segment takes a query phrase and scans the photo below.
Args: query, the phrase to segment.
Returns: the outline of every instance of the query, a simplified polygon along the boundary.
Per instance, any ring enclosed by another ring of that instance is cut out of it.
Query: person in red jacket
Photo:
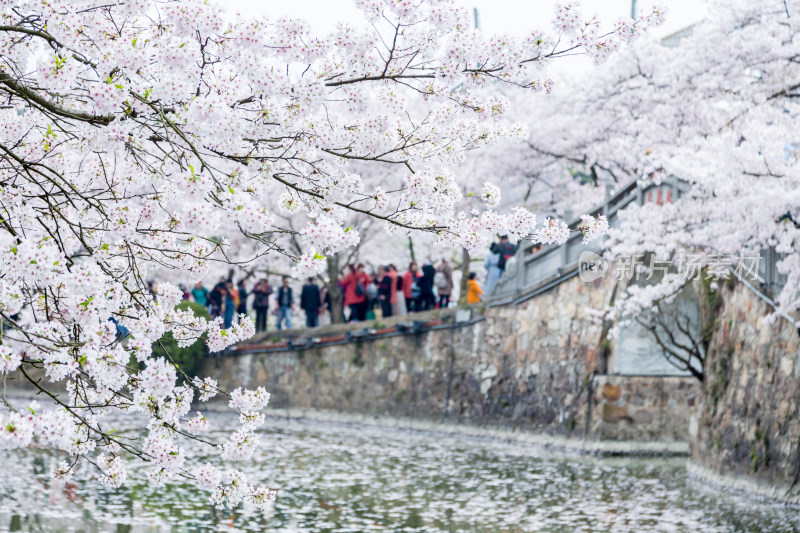
[[[364,290],[364,294],[362,302],[359,304],[358,315],[358,320],[362,322],[366,320],[368,309],[369,311],[369,304],[367,292],[368,287],[372,281],[370,277],[366,272],[364,264],[358,264],[356,273],[359,281]]]
[[[369,278],[365,272],[363,263],[357,266],[353,265],[349,265],[350,272],[342,281],[342,285],[344,289],[344,305],[350,308],[351,311],[349,321],[353,322],[366,320],[367,305],[366,288],[369,282]]]

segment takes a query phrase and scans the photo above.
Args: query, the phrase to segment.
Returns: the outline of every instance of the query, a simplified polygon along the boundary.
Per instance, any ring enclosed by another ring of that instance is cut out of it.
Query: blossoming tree
[[[244,499],[263,506],[276,497],[273,489],[249,484],[241,472],[185,463],[185,445],[212,446],[226,460],[247,459],[254,451],[269,395],[264,389],[220,392],[213,380],[188,380],[170,360],[151,356],[151,345],[169,330],[180,346],[190,345],[205,331],[210,350],[218,351],[253,334],[253,324],[244,316],[231,330],[174,308],[182,296],[172,283],[159,283],[156,295],[146,289],[150,273],[173,268],[189,281],[200,278],[213,263],[244,265],[272,253],[292,256],[298,277],[320,272],[328,255],[357,244],[360,235],[342,222],[352,212],[380,221],[388,233],[421,231],[434,234],[439,241],[472,249],[483,246],[492,231],[520,238],[537,234],[534,215],[521,208],[504,214],[492,210],[495,188],[484,190],[485,208],[466,215],[454,209],[463,192],[452,169],[467,149],[523,135],[523,128],[502,122],[508,100],[477,90],[499,84],[525,91],[551,89],[540,68],[557,57],[582,51],[600,59],[662,18],[659,10],[601,33],[596,19],[583,20],[573,4],[557,9],[554,33],[534,32],[522,40],[499,36],[484,40],[470,27],[467,11],[450,1],[358,0],[369,27],[342,26],[328,36],[313,36],[302,21],[235,18],[204,1],[3,0],[0,22],[0,316],[4,325],[0,347],[0,374],[24,378],[50,399],[46,407],[25,410],[9,407],[0,417],[0,447],[17,449],[37,441],[63,450],[65,459],[53,469],[56,477],[69,478],[80,459],[97,466],[103,483],[115,488],[127,479],[123,456],[148,462],[147,475],[156,484],[180,475],[211,491],[215,504],[234,506]],[[226,442],[212,442],[199,435],[208,428],[203,414],[187,417],[193,400],[206,400],[224,393],[243,424]],[[148,419],[143,440],[125,440],[109,431],[101,420],[109,412],[143,412]],[[356,168],[402,168],[401,179],[368,187]],[[281,224],[276,213],[299,215],[305,222],[298,230]],[[231,245],[243,237],[258,243],[247,256]],[[284,238],[298,238],[305,252],[295,258]],[[117,333],[117,324],[130,332],[124,340]]]
[[[611,231],[613,252],[619,256],[651,251],[656,257],[673,256],[677,251],[704,252],[696,258],[698,269],[719,264],[720,259],[755,256],[773,246],[780,257],[778,269],[787,279],[776,301],[778,313],[791,313],[800,308],[800,186],[798,179],[798,68],[800,13],[797,3],[776,0],[768,2],[710,2],[709,18],[696,24],[674,47],[642,39],[611,59],[600,72],[595,72],[540,103],[540,127],[531,130],[529,155],[540,172],[564,172],[569,168],[579,168],[608,184],[623,184],[634,178],[650,184],[673,176],[690,184],[692,190],[678,202],[633,206],[621,214],[619,227]],[[663,282],[648,287],[631,287],[621,307],[627,316],[651,309],[655,302],[671,298],[687,284],[684,276],[666,276]]]

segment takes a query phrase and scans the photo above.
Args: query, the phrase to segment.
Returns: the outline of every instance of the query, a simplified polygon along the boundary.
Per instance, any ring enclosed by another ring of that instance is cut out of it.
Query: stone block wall
[[[413,334],[365,340],[302,350],[225,356],[219,362],[209,361],[202,374],[215,377],[223,388],[264,386],[271,394],[270,405],[276,407],[309,407],[357,413],[369,413],[402,416],[413,416],[421,414],[427,417],[442,416],[447,389],[451,338],[455,342],[454,349],[461,354],[469,354],[474,346],[474,334],[481,330],[472,326],[451,331],[442,329]]]
[[[519,429],[554,435],[610,440],[686,440],[694,383],[690,378],[616,378],[594,375],[595,368],[602,367],[602,329],[592,322],[589,309],[602,309],[613,287],[613,279],[588,285],[575,278],[518,305],[501,306],[484,310],[484,320],[469,326],[352,342],[303,350],[229,356],[207,363],[203,373],[217,378],[223,388],[265,386],[272,395],[271,405],[278,407],[328,409],[351,413],[411,417]]]
[[[591,407],[594,411],[589,417],[588,435],[599,440],[620,439],[642,441],[650,440],[671,441],[686,441],[688,433],[690,416],[694,409],[700,389],[700,384],[695,377],[668,376],[664,377],[595,375],[592,380],[592,400]]]
[[[769,306],[743,285],[736,283],[721,288],[722,307],[706,359],[705,370],[706,375],[696,421],[691,424],[691,452],[694,463],[712,475],[747,482],[747,488],[784,500],[800,502],[800,338],[796,327],[782,317],[768,324],[764,319],[770,311]]]

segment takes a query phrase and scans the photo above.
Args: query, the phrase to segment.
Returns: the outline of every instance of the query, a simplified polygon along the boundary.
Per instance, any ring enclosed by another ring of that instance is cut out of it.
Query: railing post
[[[765,288],[768,293],[772,296],[771,292],[774,281],[775,261],[775,251],[774,247],[770,246],[767,250],[766,256],[765,281]]]
[[[605,197],[601,212],[604,216],[608,217],[610,214],[610,205],[613,194],[613,186],[608,183],[605,187]]]
[[[670,185],[672,189],[673,193],[673,202],[678,200],[676,199],[678,199],[680,195],[678,178],[674,174],[670,176]]]

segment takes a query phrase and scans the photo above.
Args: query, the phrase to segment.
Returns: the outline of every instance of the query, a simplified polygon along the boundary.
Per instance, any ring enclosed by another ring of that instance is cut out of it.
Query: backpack
[[[378,296],[378,290],[374,283],[371,283],[367,285],[366,290],[366,294],[368,299],[373,300],[377,298]]]
[[[411,293],[411,297],[412,299],[416,299],[420,297],[421,293],[421,289],[416,279],[412,281]]]
[[[361,281],[357,281],[355,292],[356,296],[361,296],[365,295],[365,289]]]
[[[442,289],[446,289],[448,286],[448,281],[446,277],[443,272],[436,272],[434,279],[434,283],[437,288]]]
[[[517,248],[516,246],[510,243],[505,243],[502,245],[498,246],[497,251],[500,255],[498,263],[498,267],[502,270],[504,270],[506,266],[507,260],[514,256],[516,254]]]

